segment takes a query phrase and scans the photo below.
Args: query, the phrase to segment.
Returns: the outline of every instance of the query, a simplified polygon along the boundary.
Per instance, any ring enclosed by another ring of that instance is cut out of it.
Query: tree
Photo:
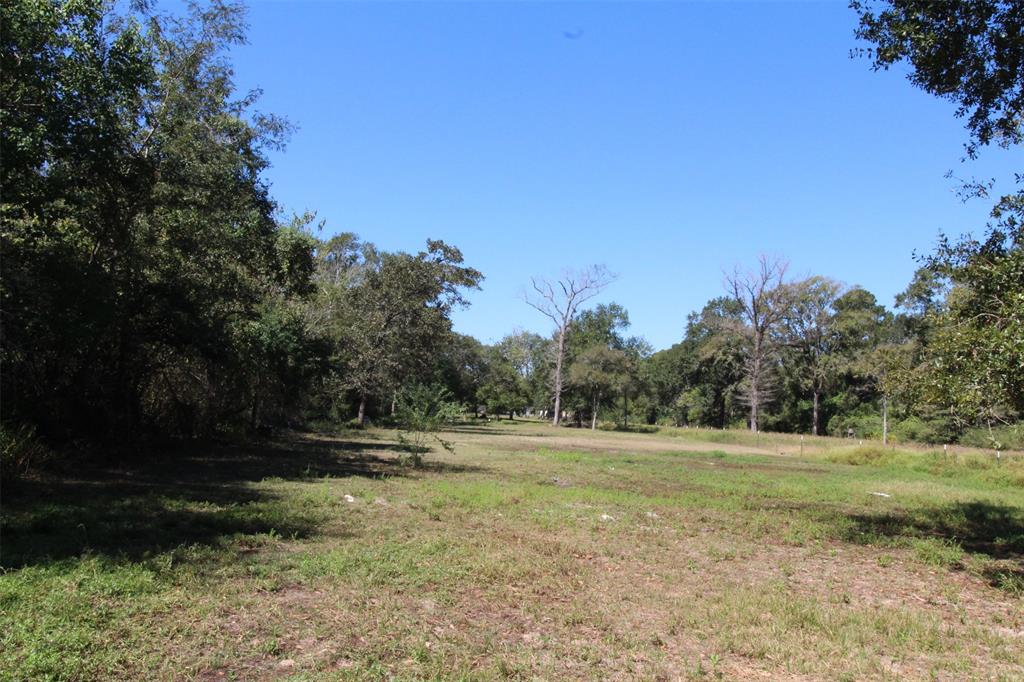
[[[627,369],[628,359],[624,351],[600,344],[594,344],[582,351],[570,368],[569,375],[569,383],[579,388],[589,396],[591,420],[591,430],[596,429],[600,408],[604,400],[625,385],[628,379]]]
[[[951,408],[961,419],[989,422],[1009,410],[1020,413],[1024,408],[1024,313],[1024,191],[1019,190],[996,199],[985,238],[963,237],[956,241],[943,237],[936,252],[924,261],[929,270],[952,283],[947,312],[930,316],[930,326],[935,330],[928,348],[931,370],[925,374],[928,398]],[[1024,5],[1020,0],[978,0],[968,3],[926,2],[922,0],[890,0],[879,3],[856,1],[851,4],[861,19],[856,35],[873,46],[867,50],[875,69],[886,69],[896,64],[909,63],[908,80],[925,91],[958,104],[957,116],[967,118],[967,157],[974,158],[990,143],[1009,149],[1024,141]],[[987,198],[995,182],[965,182],[965,195]],[[1024,180],[1024,173],[1015,174],[1018,187]]]
[[[885,307],[879,304],[874,294],[861,287],[854,286],[836,299],[833,305],[835,312],[834,323],[841,351],[850,357],[883,342],[890,341],[892,317]]]
[[[405,381],[424,376],[430,367],[434,351],[451,333],[450,311],[465,304],[462,289],[477,287],[483,276],[477,270],[464,266],[461,251],[440,241],[428,240],[427,250],[415,255],[403,253],[378,253],[347,238],[332,247],[329,242],[322,258],[321,295],[317,305],[326,309],[317,315],[326,320],[334,347],[335,386],[342,390],[354,391],[358,402],[357,422],[365,423],[369,398],[394,395]],[[347,267],[337,268],[338,259],[352,263]],[[362,257],[353,257],[355,253],[367,254]]]
[[[488,349],[489,360],[485,379],[478,392],[478,397],[484,404],[489,415],[507,413],[510,419],[514,419],[515,412],[523,412],[529,403],[529,394],[525,378],[517,370],[514,360],[507,355],[507,350],[499,345]]]
[[[1008,417],[1024,414],[1024,271],[1024,244],[1013,247],[990,245],[980,247],[970,244],[951,245],[944,244],[935,258],[935,266],[948,273],[953,283],[943,314],[932,317],[933,329],[925,353],[930,371],[924,375],[926,400],[948,407],[961,422],[990,425],[994,421],[1006,421]]]
[[[837,375],[839,360],[836,354],[838,339],[833,308],[842,288],[838,282],[824,277],[815,276],[790,285],[791,301],[787,307],[783,320],[786,342],[796,349],[801,361],[802,374],[812,394],[812,419],[811,434],[819,435],[820,401],[822,393],[830,388]]]
[[[622,380],[620,384],[623,402],[623,428],[629,428],[630,399],[632,396],[635,402],[646,394],[647,388],[647,375],[645,371],[646,364],[653,353],[653,349],[647,341],[641,337],[634,336],[624,341],[622,351],[625,357]]]
[[[543,278],[530,278],[534,294],[524,296],[525,302],[552,320],[556,327],[555,363],[553,377],[553,394],[554,412],[552,420],[553,425],[557,426],[561,420],[561,404],[564,380],[563,367],[565,361],[567,336],[581,304],[599,294],[615,278],[604,266],[594,265],[579,271],[566,270],[562,273],[561,278],[553,283]]]
[[[741,307],[730,297],[724,296],[710,300],[699,312],[695,311],[688,316],[684,340],[668,349],[654,354],[649,361],[648,378],[663,416],[670,416],[675,425],[710,425],[725,427],[733,420],[739,383],[743,376],[745,335],[741,331],[743,324]]]
[[[622,333],[630,327],[629,315],[625,308],[615,302],[607,304],[599,304],[592,309],[581,311],[572,323],[567,340],[567,356],[571,356],[595,345],[601,345],[609,348],[620,349],[624,348],[627,342]]]
[[[741,310],[745,323],[741,330],[746,338],[746,353],[744,394],[750,408],[749,425],[752,431],[757,431],[760,412],[772,395],[772,370],[770,363],[776,348],[773,336],[786,314],[790,296],[789,289],[783,284],[787,266],[785,262],[762,256],[756,269],[743,272],[738,268],[726,277],[726,288]]]
[[[429,384],[445,386],[451,393],[454,399],[465,405],[478,405],[480,398],[480,393],[487,380],[490,369],[490,349],[473,337],[455,332],[447,336],[447,340],[435,347],[429,372]]]
[[[890,405],[894,397],[908,391],[912,383],[912,366],[915,348],[913,343],[884,343],[873,347],[859,359],[860,371],[871,379],[881,395],[882,405],[882,445],[888,445]]]
[[[70,3],[18,0],[5,6],[0,55],[0,144],[3,148],[0,247],[3,253],[2,321],[4,418],[31,423],[52,442],[84,438],[124,444],[151,437],[190,436],[251,421],[254,400],[265,404],[274,381],[253,385],[255,358],[286,348],[262,333],[273,327],[266,302],[297,299],[307,292],[311,241],[307,233],[276,223],[275,207],[261,175],[268,165],[267,150],[281,148],[289,127],[281,120],[254,112],[255,95],[236,96],[226,50],[244,41],[244,13],[238,5],[216,2],[175,17],[157,15],[141,2],[122,12],[115,3],[93,0]]]
[[[401,461],[414,467],[422,466],[423,454],[429,451],[428,443],[432,440],[451,453],[455,451],[452,443],[443,439],[439,434],[444,428],[457,420],[462,413],[463,409],[443,386],[416,384],[403,388],[398,399],[396,415],[400,428],[399,439],[406,449],[407,456],[403,457]]]
[[[896,295],[895,300],[896,308],[901,311],[894,320],[903,336],[914,338],[920,343],[926,343],[932,332],[932,322],[945,311],[945,301],[949,286],[948,279],[927,267],[920,267],[915,271],[911,282],[905,290]]]
[[[878,71],[908,61],[912,68],[906,76],[914,85],[929,93],[958,103],[957,117],[966,117],[971,140],[966,148],[970,156],[976,155],[980,147],[994,142],[1005,147],[1019,144],[1024,138],[1021,127],[1024,110],[1024,80],[1019,76],[1024,70],[1024,25],[1021,0],[975,0],[971,2],[933,2],[929,0],[852,0],[851,7],[858,13],[860,22],[855,36],[873,45],[865,51]]]

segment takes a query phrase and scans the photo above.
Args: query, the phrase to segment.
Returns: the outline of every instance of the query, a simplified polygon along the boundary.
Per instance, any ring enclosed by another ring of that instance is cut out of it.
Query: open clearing
[[[1024,673],[1024,481],[1019,462],[987,465],[921,453],[854,466],[821,448],[800,458],[792,445],[709,442],[723,435],[596,432],[507,423],[463,426],[450,434],[456,453],[432,453],[422,471],[400,468],[393,432],[298,436],[260,446],[198,452],[129,470],[105,469],[75,478],[29,481],[4,496],[0,587],[0,676],[4,679],[794,679],[1023,679]]]

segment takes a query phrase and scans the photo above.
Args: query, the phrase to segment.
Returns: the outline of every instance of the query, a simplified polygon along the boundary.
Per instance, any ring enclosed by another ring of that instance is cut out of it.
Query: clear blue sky
[[[250,44],[233,52],[238,85],[266,90],[260,108],[286,116],[299,126],[285,153],[275,154],[268,175],[274,196],[287,211],[316,210],[327,222],[325,234],[350,230],[388,250],[417,251],[429,237],[455,244],[487,278],[468,309],[455,314],[455,329],[490,343],[517,327],[548,333],[549,323],[517,298],[531,275],[556,274],[561,267],[604,263],[620,276],[598,301],[617,301],[631,313],[632,329],[660,349],[681,340],[687,314],[722,292],[722,270],[753,263],[761,252],[786,257],[794,275],[822,274],[870,289],[888,306],[914,271],[913,251],[929,251],[940,229],[955,234],[983,227],[988,207],[980,201],[962,204],[944,174],[1010,177],[1009,154],[990,149],[978,163],[960,164],[966,135],[951,106],[913,88],[899,71],[872,73],[866,60],[850,59],[856,17],[843,3],[399,4],[256,2],[250,7]]]

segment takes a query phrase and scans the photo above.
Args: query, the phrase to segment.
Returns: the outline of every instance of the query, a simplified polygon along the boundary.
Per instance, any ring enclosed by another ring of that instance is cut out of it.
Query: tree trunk
[[[887,445],[888,439],[888,401],[887,396],[883,396],[882,405],[883,403],[883,446]]]
[[[819,400],[820,394],[816,389],[813,394],[813,403],[812,426],[812,435],[819,436]]]
[[[129,445],[135,445],[137,441],[140,411],[137,387],[138,382],[129,368],[129,359],[133,354],[133,346],[130,336],[130,326],[128,322],[130,310],[122,314],[119,333],[117,369],[117,383],[118,397],[120,404],[120,419],[111,417],[108,410],[105,414],[108,429],[112,427],[123,431],[125,440]]]
[[[252,401],[250,413],[250,430],[254,432],[257,428],[258,424],[259,404],[258,399],[254,396]]]
[[[750,377],[750,430],[754,432],[758,432],[758,416],[760,385],[760,364],[757,355],[760,352],[758,343],[755,343],[754,356]]]
[[[554,414],[552,422],[553,426],[558,426],[561,419],[562,370],[565,348],[565,336],[566,330],[564,325],[559,331],[554,382]]]
[[[591,430],[596,430],[596,425],[598,417],[598,413],[600,397],[600,393],[596,393],[593,401],[592,418]]]
[[[750,415],[749,421],[750,423],[750,430],[754,432],[758,432],[758,409],[756,396],[752,394],[751,398]]]
[[[397,393],[395,393],[392,400],[391,404],[390,413],[392,417],[396,414],[397,400]]]
[[[357,420],[360,426],[365,425],[365,419],[366,407],[367,399],[365,395],[361,395],[358,410]]]
[[[624,392],[624,429],[628,429],[629,404],[628,401],[628,388]]]

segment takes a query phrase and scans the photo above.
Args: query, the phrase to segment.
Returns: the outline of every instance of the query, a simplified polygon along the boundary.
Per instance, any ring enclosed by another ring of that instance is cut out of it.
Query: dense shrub
[[[960,438],[962,444],[974,447],[985,448],[999,447],[1003,449],[1015,449],[1024,450],[1024,427],[1018,425],[994,427],[991,429],[979,427],[966,430]]]
[[[0,427],[0,480],[7,483],[10,479],[23,476],[31,470],[44,464],[50,455],[50,451],[38,440],[34,427],[23,424],[18,425],[3,423]]]
[[[880,438],[882,434],[882,419],[880,414],[870,413],[863,410],[859,410],[853,413],[837,415],[829,420],[827,428],[828,434],[837,437],[846,437],[851,428],[856,439],[873,439]]]
[[[930,420],[926,420],[916,416],[912,416],[897,423],[892,427],[891,435],[896,442],[913,442],[931,444],[950,442],[951,436],[944,423]]]

